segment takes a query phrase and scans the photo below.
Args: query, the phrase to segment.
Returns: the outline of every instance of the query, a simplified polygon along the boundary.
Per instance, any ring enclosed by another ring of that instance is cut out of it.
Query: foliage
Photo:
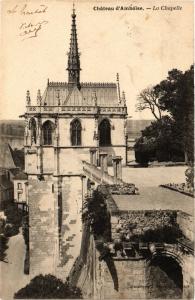
[[[20,229],[16,226],[10,223],[7,223],[5,226],[4,230],[4,234],[6,237],[10,237],[18,234],[19,230]]]
[[[5,253],[8,247],[7,245],[8,241],[8,238],[4,236],[1,234],[0,237],[0,261],[4,261],[6,257],[6,253]]]
[[[194,123],[193,125],[194,113],[193,86],[193,65],[191,68],[184,73],[176,69],[169,71],[167,78],[152,88],[147,89],[147,96],[150,101],[150,104],[145,105],[146,99],[146,90],[142,91],[138,98],[138,104],[139,110],[150,109],[154,116],[154,108],[150,105],[153,100],[152,95],[155,95],[156,109],[160,112],[158,116],[155,116],[156,121],[152,122],[152,124],[142,131],[142,136],[135,144],[136,158],[137,162],[146,162],[155,160],[162,161],[166,161],[170,160],[175,161],[183,161],[185,157],[185,162],[193,161],[193,155]],[[148,95],[148,93],[150,96],[150,100]]]
[[[6,223],[9,223],[13,225],[17,230],[18,232],[20,225],[21,227],[22,221],[22,210],[18,209],[16,204],[15,203],[11,203],[10,205],[5,208],[4,212],[7,218]]]
[[[190,188],[194,188],[194,168],[192,164],[186,171],[185,173],[186,177],[187,186]]]
[[[83,211],[82,216],[83,222],[87,223],[90,225],[95,238],[101,238],[101,237],[106,239],[110,237],[110,220],[109,215],[107,209],[106,200],[105,196],[102,192],[98,190],[94,190],[92,196],[87,198],[83,208]]]
[[[82,298],[82,294],[80,289],[76,287],[72,286],[67,282],[63,282],[59,279],[52,275],[49,274],[44,276],[42,275],[37,276],[33,278],[29,284],[15,293],[14,298],[19,299],[29,298],[40,299],[56,299],[54,298],[63,299],[80,299]]]
[[[142,132],[142,136],[136,141],[135,148],[135,154],[137,162],[141,163],[145,163],[156,160],[159,161],[184,161],[183,146],[181,140],[177,132],[177,127],[174,121],[168,116],[163,116],[160,120],[152,122],[150,126],[146,127]]]
[[[178,227],[174,226],[170,226],[164,225],[166,226],[160,226],[154,229],[149,229],[142,234],[140,235],[135,235],[131,236],[131,241],[138,242],[145,242],[145,243],[149,242],[153,242],[164,243],[162,242],[169,243],[174,243],[178,241],[176,240],[182,236],[182,232],[181,231]]]
[[[30,261],[29,246],[29,216],[27,213],[25,216],[24,214],[22,226],[22,231],[26,247],[25,257],[24,264],[24,272],[25,274],[29,274],[30,265]]]

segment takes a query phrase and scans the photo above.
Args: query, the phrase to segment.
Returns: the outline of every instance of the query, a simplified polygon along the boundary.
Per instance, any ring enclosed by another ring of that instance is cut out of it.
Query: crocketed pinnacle
[[[76,17],[74,5],[73,4],[72,23],[71,29],[70,48],[68,54],[68,68],[67,66],[68,74],[68,83],[71,85],[77,85],[79,88],[80,86],[80,69],[81,71],[80,64],[80,54],[78,48],[77,34],[76,25]]]

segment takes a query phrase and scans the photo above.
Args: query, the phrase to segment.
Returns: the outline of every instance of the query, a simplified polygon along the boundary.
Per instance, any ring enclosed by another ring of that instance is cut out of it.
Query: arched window
[[[76,120],[72,121],[71,126],[71,143],[74,147],[75,146],[81,145],[81,131],[82,129],[80,121],[77,118]]]
[[[109,121],[106,119],[104,119],[99,125],[99,145],[102,146],[110,146],[111,144],[111,127]]]
[[[43,124],[42,129],[43,127],[43,144],[46,145],[52,145],[53,143],[53,139],[54,125],[51,121],[47,121]]]
[[[36,145],[36,122],[34,118],[31,118],[29,122],[29,128],[31,132],[31,140],[32,144],[35,143]]]

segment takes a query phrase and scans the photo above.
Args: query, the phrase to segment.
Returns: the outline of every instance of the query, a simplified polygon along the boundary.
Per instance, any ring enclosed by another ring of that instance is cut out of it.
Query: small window
[[[18,189],[22,189],[22,184],[20,183],[17,184]]]

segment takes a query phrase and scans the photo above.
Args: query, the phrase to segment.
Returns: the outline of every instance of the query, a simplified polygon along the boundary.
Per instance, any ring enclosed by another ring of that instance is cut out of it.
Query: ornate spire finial
[[[37,94],[37,105],[40,106],[42,105],[42,99],[40,91],[40,89],[38,89]]]
[[[29,90],[27,90],[26,97],[26,104],[27,106],[31,105],[31,101],[30,94]]]
[[[120,90],[119,75],[119,73],[117,73],[116,76],[117,85],[118,93],[118,97],[119,103],[121,103],[121,99]]]
[[[76,24],[76,20],[75,7],[73,2],[72,24],[71,31],[70,46],[68,54],[68,68],[67,66],[68,74],[68,81],[69,85],[76,85],[79,89],[80,87],[80,70],[81,72],[80,63],[80,55],[78,47],[77,36]]]
[[[75,15],[75,3],[73,1],[73,15]]]

